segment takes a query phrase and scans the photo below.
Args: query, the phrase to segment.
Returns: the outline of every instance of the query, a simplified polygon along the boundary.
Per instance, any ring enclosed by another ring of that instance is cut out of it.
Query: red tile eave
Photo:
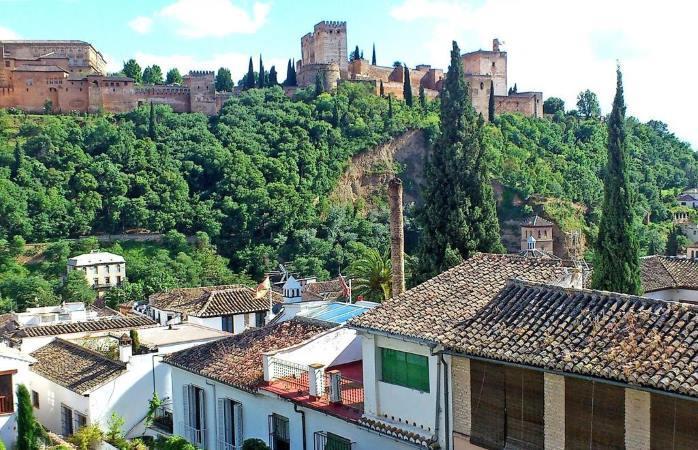
[[[334,404],[330,403],[323,397],[317,398],[309,396],[307,393],[289,390],[286,384],[280,383],[272,382],[259,386],[259,389],[273,393],[283,398],[298,404],[302,406],[317,410],[334,416],[344,420],[355,422],[359,420],[362,416],[362,411],[340,404]]]

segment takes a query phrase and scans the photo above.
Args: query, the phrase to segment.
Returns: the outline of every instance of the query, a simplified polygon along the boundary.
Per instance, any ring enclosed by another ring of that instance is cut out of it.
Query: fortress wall
[[[542,93],[538,92],[531,93],[521,93],[508,96],[495,96],[495,111],[500,112],[516,112],[521,113],[527,116],[538,117],[543,117],[542,98]]]
[[[135,105],[146,104],[152,102],[155,104],[165,104],[170,105],[175,112],[190,112],[190,91],[188,87],[154,85],[152,86],[139,86],[134,88]]]

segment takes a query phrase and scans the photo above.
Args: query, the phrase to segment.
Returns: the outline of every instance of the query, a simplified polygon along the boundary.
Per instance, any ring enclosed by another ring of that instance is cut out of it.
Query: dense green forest
[[[114,250],[126,254],[131,287],[117,294],[133,299],[164,287],[236,281],[250,282],[281,261],[292,261],[296,271],[328,278],[374,249],[384,255],[388,245],[387,210],[369,210],[360,204],[336,204],[328,198],[351,156],[371,148],[411,128],[425,128],[430,143],[438,133],[438,104],[408,107],[402,102],[371,95],[362,86],[344,83],[336,94],[315,95],[314,88],[299,92],[294,99],[286,97],[280,88],[252,89],[228,101],[218,116],[210,118],[200,114],[174,114],[167,106],[154,106],[155,126],[151,131],[148,105],[124,115],[66,116],[38,116],[0,110],[0,297],[19,299],[26,303],[48,303],[68,294],[57,278],[63,273],[65,257],[87,243],[54,243],[45,262],[27,268],[13,262],[25,242],[44,242],[142,228],[155,232],[174,231],[162,246],[122,244]],[[573,113],[542,120],[504,113],[486,127],[488,166],[495,178],[524,197],[539,194],[585,204],[586,231],[593,235],[602,196],[601,173],[605,164],[606,128],[602,118],[582,118]],[[643,124],[630,117],[628,127],[633,183],[637,188],[638,217],[648,217],[651,223],[643,228],[643,247],[660,250],[666,236],[675,190],[697,184],[698,161],[690,146],[675,138],[661,121]],[[198,244],[181,243],[183,236],[199,233]],[[40,288],[45,295],[28,295]]]

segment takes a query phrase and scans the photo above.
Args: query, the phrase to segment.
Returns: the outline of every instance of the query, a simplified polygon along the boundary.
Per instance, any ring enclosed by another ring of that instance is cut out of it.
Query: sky
[[[544,98],[555,96],[564,99],[568,110],[575,107],[577,93],[588,88],[598,94],[603,114],[609,112],[615,88],[615,66],[619,62],[623,71],[628,114],[645,121],[652,119],[664,121],[675,134],[698,150],[698,90],[694,81],[698,76],[696,18],[698,14],[698,2],[691,0],[447,0],[322,0],[122,0],[115,2],[72,0],[0,0],[0,39],[77,39],[91,42],[107,58],[109,70],[118,71],[126,59],[135,58],[142,67],[155,63],[165,70],[175,66],[180,70],[229,68],[237,82],[246,70],[249,56],[253,56],[256,64],[261,52],[266,68],[274,64],[283,79],[288,58],[300,58],[300,38],[322,19],[347,21],[349,50],[358,44],[368,58],[375,42],[378,64],[391,65],[396,59],[412,66],[423,63],[446,69],[452,40],[456,40],[463,52],[490,48],[493,37],[499,38],[508,54],[508,76],[510,85],[516,83],[519,90],[543,91]]]

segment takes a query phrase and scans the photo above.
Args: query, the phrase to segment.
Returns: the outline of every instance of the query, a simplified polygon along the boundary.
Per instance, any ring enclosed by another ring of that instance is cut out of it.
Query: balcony
[[[168,408],[170,407],[160,406],[155,411],[153,418],[152,428],[156,430],[170,435],[173,434],[173,416],[172,411]]]
[[[184,423],[180,423],[180,427],[183,433],[183,437],[192,444],[200,448],[206,448],[205,439],[206,430],[202,428],[200,429],[190,426]]]
[[[346,439],[330,433],[322,432],[314,432],[314,450],[353,450],[354,446],[352,442]]]
[[[242,446],[237,446],[233,444],[221,440],[217,440],[217,450],[242,450]]]
[[[316,364],[306,365],[285,360],[266,354],[264,360],[266,385],[262,388],[295,402],[303,404],[349,420],[358,420],[363,415],[364,407],[364,387],[361,379],[362,373],[362,362],[358,361],[334,367],[326,367]]]

